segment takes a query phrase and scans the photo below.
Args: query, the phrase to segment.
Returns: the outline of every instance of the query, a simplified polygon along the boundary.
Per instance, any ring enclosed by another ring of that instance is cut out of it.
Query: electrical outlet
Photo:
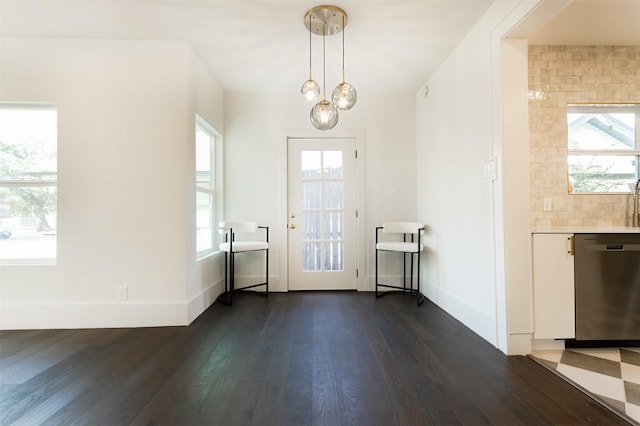
[[[117,288],[118,300],[121,301],[126,301],[128,297],[128,287],[126,286],[120,286]]]
[[[550,198],[544,198],[543,203],[543,211],[552,211],[552,199]]]

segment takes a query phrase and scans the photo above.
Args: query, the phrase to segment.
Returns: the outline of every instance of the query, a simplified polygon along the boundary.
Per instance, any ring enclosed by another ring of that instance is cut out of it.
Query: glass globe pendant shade
[[[318,84],[314,80],[310,79],[303,84],[301,88],[301,92],[307,101],[313,101],[318,99],[320,93],[320,89]]]
[[[312,109],[310,115],[310,119],[313,125],[320,130],[328,130],[334,128],[337,123],[339,118],[338,111],[335,105],[324,99],[316,104]]]
[[[352,108],[355,104],[357,100],[357,94],[355,89],[350,83],[343,82],[336,87],[333,91],[332,96],[332,101],[336,106],[338,108],[342,110],[348,110]]]

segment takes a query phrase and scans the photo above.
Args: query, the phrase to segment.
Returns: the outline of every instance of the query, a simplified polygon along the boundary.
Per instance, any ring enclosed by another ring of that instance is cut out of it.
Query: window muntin
[[[54,105],[28,104],[6,104],[0,104],[0,262],[5,263],[21,263],[41,260],[45,261],[56,258],[57,200],[57,111]]]
[[[638,119],[640,112],[640,105],[626,105],[569,105],[567,117],[568,139],[568,164],[570,193],[628,193],[630,187],[640,176],[639,159],[640,157]]]
[[[199,117],[196,118],[195,139],[195,155],[196,203],[196,250],[198,254],[202,255],[213,251],[214,243],[213,232],[214,228],[215,204],[214,202],[215,198],[214,163],[215,138],[213,129],[203,120]]]

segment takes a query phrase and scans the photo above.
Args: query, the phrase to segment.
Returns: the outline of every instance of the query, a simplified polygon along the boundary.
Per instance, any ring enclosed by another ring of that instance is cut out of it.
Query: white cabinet
[[[573,234],[533,234],[533,252],[532,256],[533,268],[534,314],[534,339],[552,339],[575,338],[575,304],[574,281],[574,262],[572,250],[572,240]]]

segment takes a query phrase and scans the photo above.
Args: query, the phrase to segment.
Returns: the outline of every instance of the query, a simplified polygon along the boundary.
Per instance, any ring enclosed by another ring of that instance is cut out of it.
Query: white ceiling
[[[305,11],[321,3],[314,0],[0,0],[0,35],[7,37],[41,37],[180,40],[190,44],[226,91],[297,91],[308,75],[308,33],[303,22]],[[358,89],[381,88],[413,92],[419,88],[491,4],[494,0],[342,0],[332,3],[348,12],[348,23],[345,34],[346,58],[346,79]],[[530,43],[569,44],[640,44],[640,0],[575,0],[528,39]],[[327,87],[330,91],[340,80],[341,35],[327,37]],[[313,78],[321,83],[322,77],[321,37],[313,35]]]
[[[640,0],[575,0],[528,38],[530,44],[600,45],[640,45]]]
[[[309,34],[304,25],[304,15],[308,9],[322,3],[316,0],[7,0],[0,0],[0,34],[10,37],[43,37],[182,40],[190,44],[225,90],[237,91],[297,90],[308,77]],[[412,92],[418,89],[494,0],[340,0],[332,4],[344,9],[349,16],[345,35],[346,57],[346,79],[358,89],[366,87],[391,89]],[[327,87],[330,91],[340,81],[341,35],[327,37]],[[321,83],[321,37],[314,36],[314,79]]]

